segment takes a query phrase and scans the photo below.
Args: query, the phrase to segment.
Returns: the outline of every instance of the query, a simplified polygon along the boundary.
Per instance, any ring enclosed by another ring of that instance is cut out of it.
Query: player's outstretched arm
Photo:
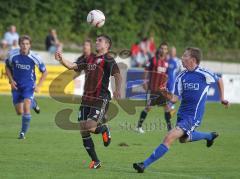
[[[5,65],[5,68],[6,74],[9,80],[9,84],[11,85],[11,88],[16,90],[17,88],[17,84],[14,80],[12,76],[12,75],[11,71],[7,65]]]
[[[35,88],[35,92],[37,92],[38,94],[39,90],[39,89],[42,85],[47,76],[48,72],[47,74],[47,70],[45,70],[42,74],[40,78],[38,83]]]
[[[220,96],[221,103],[227,108],[228,108],[230,104],[229,105],[229,101],[224,98],[224,86],[223,81],[221,78],[218,80],[218,84]]]
[[[59,51],[58,50],[55,54],[55,59],[58,61],[64,66],[68,69],[70,70],[74,70],[78,69],[78,67],[76,63],[73,63],[63,58],[62,53]]]
[[[175,95],[170,92],[165,88],[160,88],[160,91],[163,96],[168,100],[173,103],[176,103],[178,100],[178,96]]]
[[[121,96],[120,89],[121,91],[122,78],[120,74],[121,73],[116,73],[112,76],[114,76],[115,82],[115,92],[114,90],[113,94],[116,99],[119,99]]]

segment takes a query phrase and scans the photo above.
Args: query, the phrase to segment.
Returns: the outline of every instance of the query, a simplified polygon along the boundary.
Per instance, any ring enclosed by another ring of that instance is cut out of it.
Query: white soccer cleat
[[[25,139],[25,135],[22,131],[19,135],[18,139]]]
[[[144,134],[145,132],[142,127],[137,127],[136,130],[138,133]]]

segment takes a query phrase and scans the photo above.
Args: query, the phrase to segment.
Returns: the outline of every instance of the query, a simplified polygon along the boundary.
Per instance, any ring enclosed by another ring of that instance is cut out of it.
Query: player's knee
[[[80,132],[81,134],[85,132],[86,131],[85,126],[86,121],[80,121]]]
[[[173,138],[172,140],[172,136],[169,132],[166,137],[164,139],[163,143],[167,146],[169,147],[171,145]]]
[[[85,129],[90,132],[95,132],[95,128],[97,127],[97,122],[96,122],[93,120],[88,120],[85,124]]]

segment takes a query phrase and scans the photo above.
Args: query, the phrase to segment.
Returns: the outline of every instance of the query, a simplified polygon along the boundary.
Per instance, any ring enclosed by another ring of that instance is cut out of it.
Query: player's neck
[[[165,60],[167,58],[165,56],[161,56],[157,59],[161,60]]]
[[[25,51],[20,50],[20,53],[23,55],[27,55],[31,52],[29,51],[25,52]]]
[[[88,52],[84,53],[84,56],[89,57],[91,54],[91,52]]]
[[[103,51],[98,51],[96,55],[96,56],[100,56],[104,55],[109,51],[105,50],[101,50]]]

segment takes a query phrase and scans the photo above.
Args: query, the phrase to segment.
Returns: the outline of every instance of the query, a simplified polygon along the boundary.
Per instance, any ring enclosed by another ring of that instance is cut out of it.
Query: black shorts
[[[154,106],[156,105],[161,106],[165,106],[167,104],[167,100],[160,92],[156,92],[152,93],[151,92],[147,93],[147,106]]]
[[[95,104],[90,106],[91,105],[87,105],[81,104],[81,105],[79,109],[78,121],[87,120],[93,120],[97,122],[98,123],[105,123],[107,119],[106,114],[107,111],[109,106],[109,99],[101,99],[103,100],[98,100]]]

